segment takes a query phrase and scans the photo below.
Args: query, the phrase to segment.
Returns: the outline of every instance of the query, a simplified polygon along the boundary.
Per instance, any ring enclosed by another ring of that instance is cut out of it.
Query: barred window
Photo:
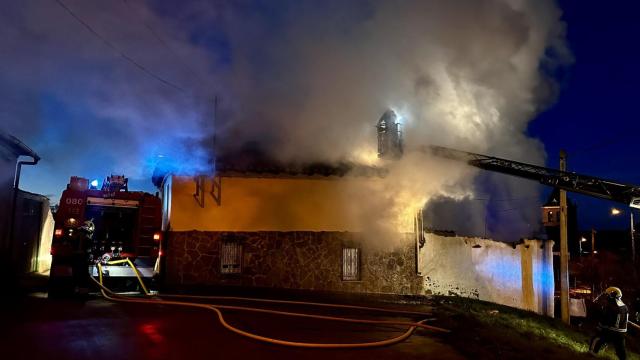
[[[223,241],[221,251],[221,274],[238,274],[242,271],[241,267],[242,257],[242,246],[240,242],[234,241]]]
[[[360,280],[360,249],[356,248],[343,248],[343,256],[342,281],[356,281]]]

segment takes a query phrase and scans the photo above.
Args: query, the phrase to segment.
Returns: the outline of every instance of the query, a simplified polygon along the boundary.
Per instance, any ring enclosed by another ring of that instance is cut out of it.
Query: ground
[[[419,330],[408,340],[399,344],[380,348],[352,350],[321,350],[299,349],[262,343],[231,333],[220,325],[214,313],[204,310],[158,305],[113,303],[94,293],[80,299],[48,299],[42,291],[5,298],[6,304],[0,311],[3,322],[0,339],[3,358],[10,359],[209,359],[213,358],[244,359],[248,358],[275,359],[301,358],[308,359],[353,359],[357,358],[386,359],[495,359],[567,359],[586,358],[588,332],[576,327],[567,327],[555,320],[498,305],[457,298],[403,298],[403,303],[390,303],[389,299],[345,298],[345,302],[432,313],[432,324],[453,330],[448,335]],[[267,336],[297,341],[320,342],[356,342],[377,340],[397,336],[404,331],[403,327],[341,323],[226,310],[224,314],[229,323],[242,329]],[[357,310],[327,310],[307,306],[281,305],[267,307],[282,310],[371,319],[416,320],[420,317],[376,315]],[[297,294],[299,300],[324,300],[309,294],[305,297]],[[614,357],[609,349],[604,357]],[[341,301],[332,297],[331,302]]]

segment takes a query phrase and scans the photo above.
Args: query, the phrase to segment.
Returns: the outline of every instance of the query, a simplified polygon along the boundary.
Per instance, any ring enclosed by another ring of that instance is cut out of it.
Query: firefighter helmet
[[[622,297],[622,293],[620,289],[617,287],[608,287],[605,291],[606,294],[610,297],[615,299],[619,299]]]
[[[88,233],[92,234],[95,230],[95,226],[92,220],[94,220],[92,219],[90,220],[86,220],[81,228],[83,230]]]

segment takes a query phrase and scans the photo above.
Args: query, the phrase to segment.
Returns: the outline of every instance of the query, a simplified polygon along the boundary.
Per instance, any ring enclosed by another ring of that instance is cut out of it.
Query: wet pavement
[[[15,299],[4,305],[0,313],[2,320],[0,339],[1,358],[8,359],[303,359],[457,359],[463,358],[454,348],[446,343],[446,337],[419,329],[407,340],[398,344],[379,348],[361,349],[301,349],[263,343],[237,335],[222,327],[213,311],[152,304],[126,304],[109,302],[97,296],[90,296],[86,299],[48,299],[45,294],[33,294]],[[225,319],[232,325],[260,335],[294,341],[344,343],[376,341],[401,335],[406,328],[385,325],[353,324],[238,311],[224,310]],[[315,307],[292,305],[269,306],[258,305],[262,308],[357,318],[391,320],[421,320],[420,317],[398,317],[354,310],[319,309]],[[225,303],[246,306],[255,304],[233,302]]]

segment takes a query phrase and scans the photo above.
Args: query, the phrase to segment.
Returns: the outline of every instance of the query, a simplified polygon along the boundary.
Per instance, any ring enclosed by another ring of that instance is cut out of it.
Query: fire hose
[[[138,298],[115,293],[103,284],[102,265],[98,262],[99,281],[92,276],[90,278],[100,289],[103,297],[111,301],[117,302],[146,304],[169,305],[204,309],[215,312],[221,325],[230,331],[249,338],[267,343],[293,347],[310,348],[368,348],[392,345],[403,341],[410,337],[417,328],[439,332],[449,332],[449,330],[424,324],[430,319],[425,319],[417,322],[403,321],[373,320],[357,319],[301,313],[281,311],[250,307],[196,303],[183,301],[165,300],[158,296],[149,292],[144,283],[138,270],[130,259],[123,259],[106,263],[111,265],[120,264],[128,264],[133,270],[144,292],[144,298]],[[315,343],[291,341],[266,337],[245,331],[231,325],[225,320],[221,310],[237,310],[272,314],[285,316],[306,318],[353,323],[409,326],[403,334],[396,337],[378,341],[357,343]],[[251,301],[264,303],[310,305],[312,306],[355,309],[400,314],[429,315],[425,313],[406,311],[395,311],[387,309],[372,307],[293,301],[259,299],[235,297],[213,296],[163,295],[163,297],[186,298],[194,298],[212,300],[232,300]]]

